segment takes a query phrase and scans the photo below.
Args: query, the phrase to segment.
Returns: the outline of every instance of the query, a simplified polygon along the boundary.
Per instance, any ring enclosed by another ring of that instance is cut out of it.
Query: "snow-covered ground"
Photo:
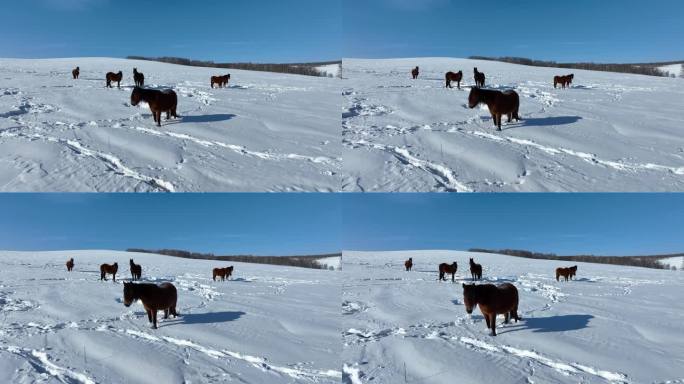
[[[679,270],[684,270],[684,256],[679,256],[675,257],[666,258],[659,260],[659,264],[660,263],[669,267],[676,267],[678,271]]]
[[[684,191],[684,79],[652,77],[637,75],[524,66],[497,62],[441,58],[376,60],[344,59],[343,93],[347,104],[343,107],[343,191],[674,191]],[[486,73],[488,88],[517,90],[521,98],[521,123],[504,124],[502,133],[496,131],[486,106],[467,109],[468,93],[473,82],[473,66]],[[445,72],[463,70],[465,83],[462,90],[444,88]],[[553,89],[553,75],[575,73],[575,79],[571,89]],[[414,81],[410,77],[410,69],[420,65],[420,78]]]
[[[341,266],[341,257],[337,256],[332,256],[334,257],[329,257],[318,259],[317,262],[322,265],[324,265],[329,269],[331,268],[335,270],[339,270]]]
[[[322,66],[316,67],[316,69],[322,73],[324,73],[328,76],[335,77],[340,77],[341,71],[341,64],[330,64]]]
[[[683,65],[681,64],[672,64],[665,66],[659,67],[660,70],[666,73],[671,76],[678,77],[684,77]]]
[[[225,263],[203,260],[191,260],[158,255],[105,251],[61,251],[57,252],[0,252],[0,312],[3,324],[0,330],[0,382],[5,383],[306,383],[339,383],[341,379],[340,354],[340,273],[333,271],[237,263],[231,281],[215,282],[211,280],[211,269]],[[171,282],[178,288],[178,319],[160,320],[159,329],[152,330],[140,301],[127,309],[122,302],[123,285],[118,281],[130,278],[128,259],[132,258],[143,267],[143,282]],[[117,283],[99,281],[99,264],[119,262]],[[69,274],[64,262],[71,257],[75,258],[75,270]]]
[[[75,58],[35,60],[0,59],[0,191],[339,191],[341,162],[339,99],[340,80],[336,79],[271,73],[182,66],[162,63],[108,58]],[[183,118],[163,123],[161,128],[156,126],[146,105],[131,107],[130,100],[133,67],[144,73],[147,86],[153,88],[173,88],[179,96],[178,112]],[[106,89],[104,78],[106,71],[123,72],[122,89]],[[229,88],[210,89],[210,76],[231,72]],[[80,65],[80,80],[72,80],[71,69]]]
[[[576,281],[555,282],[554,268],[568,264],[555,261],[525,259],[499,255],[449,251],[412,251],[408,252],[343,252],[343,361],[344,383],[683,383],[684,329],[684,275],[673,271],[606,265],[579,263]],[[521,322],[503,325],[503,315],[497,318],[497,336],[491,337],[479,309],[468,315],[463,304],[462,283],[471,283],[467,260],[472,257],[483,266],[483,283],[511,282],[519,289]],[[438,263],[458,261],[457,283],[436,281]],[[404,272],[403,261],[413,256],[413,272]]]

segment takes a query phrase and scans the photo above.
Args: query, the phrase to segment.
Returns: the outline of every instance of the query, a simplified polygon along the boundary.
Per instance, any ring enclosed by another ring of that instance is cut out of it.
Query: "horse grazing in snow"
[[[514,117],[517,121],[521,120],[518,114],[520,102],[519,96],[516,92],[511,90],[503,92],[499,91],[482,89],[473,86],[469,95],[469,108],[474,108],[481,103],[487,104],[495,125],[501,132],[501,119],[503,115],[507,115],[509,124]]]
[[[497,286],[490,284],[479,285],[469,284],[471,285],[462,284],[463,289],[464,303],[468,314],[472,313],[475,306],[478,305],[486,321],[487,328],[491,330],[491,335],[496,337],[496,318],[498,314],[504,314],[506,325],[511,317],[517,322],[520,318],[517,313],[519,302],[519,295],[516,287],[509,283],[505,283]]]
[[[177,290],[173,284],[167,282],[159,285],[153,284],[140,284],[124,282],[124,305],[128,307],[137,300],[141,300],[144,307],[147,313],[149,322],[153,324],[153,328],[157,330],[157,313],[160,309],[164,311],[164,318],[167,319],[170,313],[175,317],[179,316],[176,310],[177,302]]]

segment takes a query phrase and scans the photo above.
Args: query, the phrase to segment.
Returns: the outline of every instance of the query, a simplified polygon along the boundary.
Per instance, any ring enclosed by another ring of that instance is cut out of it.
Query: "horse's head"
[[[469,102],[468,106],[472,109],[476,107],[480,102],[480,97],[479,88],[475,87],[472,87],[469,96],[468,100]]]
[[[133,106],[137,106],[140,102],[142,99],[142,94],[140,88],[136,86],[133,90],[131,94],[131,105]]]
[[[452,267],[457,268],[457,262],[454,261],[452,264]]]
[[[124,304],[127,308],[128,307],[139,298],[137,296],[135,287],[136,288],[134,283],[130,283],[124,282]]]
[[[472,284],[466,285],[467,284],[462,284],[463,289],[464,301],[467,313],[470,314],[473,312],[474,307],[478,304],[477,299],[477,294],[476,285]]]

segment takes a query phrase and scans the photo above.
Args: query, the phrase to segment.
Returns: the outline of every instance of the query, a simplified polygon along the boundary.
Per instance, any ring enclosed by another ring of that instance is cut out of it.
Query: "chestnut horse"
[[[72,72],[73,79],[78,79],[80,72],[80,68],[77,66]]]
[[[162,112],[166,112],[166,119],[168,120],[171,115],[175,118],[179,117],[176,112],[177,104],[177,94],[172,90],[167,90],[163,91],[140,88],[141,87],[135,87],[131,95],[131,105],[136,106],[142,101],[145,101],[149,106],[152,112],[153,118],[157,125],[157,126],[161,126],[161,116]]]
[[[230,74],[227,74],[223,76],[211,76],[211,88],[214,88],[214,84],[217,84],[219,88],[221,88],[227,85],[231,77]]]
[[[140,284],[124,282],[124,305],[128,307],[137,300],[141,300],[144,307],[147,313],[149,322],[153,324],[153,328],[157,330],[157,313],[160,309],[164,311],[164,318],[167,319],[169,314],[175,317],[179,316],[176,310],[177,300],[177,290],[173,284],[167,282],[159,285],[153,284]]]
[[[563,89],[570,86],[571,83],[574,78],[574,74],[569,74],[571,75],[561,76],[555,76],[554,79],[554,88],[556,88],[560,84]]]
[[[73,270],[74,266],[74,259],[72,258],[66,262],[67,271],[68,270],[69,272]]]
[[[446,83],[446,87],[451,88],[452,88],[451,82],[457,82],[457,86],[459,90],[460,88],[460,83],[462,80],[463,75],[462,71],[460,71],[456,73],[452,72],[447,72],[445,76]]]
[[[111,83],[113,82],[117,82],[117,87],[120,88],[120,83],[122,79],[123,75],[121,71],[117,72],[119,73],[108,72],[106,75],[106,87],[112,88]]]
[[[419,72],[419,67],[417,66],[411,71],[412,77],[414,80],[418,78]]]
[[[129,263],[130,267],[130,271],[132,276],[133,281],[141,279],[142,269],[141,265],[137,264],[134,263],[133,259],[130,259]]]
[[[470,268],[471,276],[473,280],[482,278],[482,265],[474,262],[473,258],[470,258],[469,262],[470,266]]]
[[[100,265],[101,280],[107,280],[106,277],[107,274],[112,274],[114,283],[115,281],[116,274],[118,270],[118,263],[115,262],[113,265],[105,264]]]
[[[441,263],[439,266],[439,280],[442,281],[442,280],[446,281],[445,274],[451,274],[453,283],[455,280],[455,274],[457,271],[457,263],[453,262],[451,265],[446,263]]]
[[[412,262],[412,258],[408,258],[410,259],[406,260],[404,264],[405,266],[406,271],[411,271],[413,263]]]
[[[490,284],[479,285],[469,284],[471,285],[462,284],[463,288],[464,303],[468,314],[472,313],[475,306],[478,305],[486,321],[487,328],[491,329],[491,335],[496,337],[496,316],[503,313],[505,317],[505,323],[508,324],[510,317],[517,322],[520,318],[517,313],[519,298],[518,292],[516,287],[509,283],[504,283],[497,286]]]
[[[484,87],[486,78],[484,73],[478,71],[477,67],[475,67],[474,70],[474,74],[475,86],[478,87]]]
[[[474,108],[481,103],[485,103],[488,107],[493,119],[495,125],[501,132],[501,121],[502,115],[507,115],[509,124],[514,117],[517,121],[521,120],[518,115],[519,107],[519,97],[516,92],[511,90],[503,92],[492,90],[486,90],[474,87],[472,87],[469,96],[469,108]]]
[[[556,269],[556,280],[559,281],[561,276],[563,277],[566,282],[576,274],[577,266],[572,266],[574,267],[568,267],[566,268],[560,267]]]
[[[214,268],[212,272],[212,277],[215,282],[218,276],[222,282],[223,281],[231,276],[233,271],[233,266],[229,266],[231,267],[221,268]]]
[[[137,71],[137,67],[133,69],[133,74],[135,85],[135,86],[139,87],[143,87],[144,85],[144,74],[140,72]]]

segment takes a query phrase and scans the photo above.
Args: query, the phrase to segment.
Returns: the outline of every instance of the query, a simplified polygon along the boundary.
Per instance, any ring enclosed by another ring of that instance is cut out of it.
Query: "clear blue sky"
[[[652,3],[639,0],[489,0],[485,1],[461,0],[343,0],[344,41],[343,57],[371,58],[441,56],[464,57],[473,55],[496,56],[515,56],[557,61],[638,62],[684,60],[684,45],[681,40],[684,35],[684,0],[662,0]]]
[[[328,194],[52,194],[0,194],[0,250],[45,250],[106,249],[123,250],[130,247],[158,249],[171,248],[219,254],[287,255],[339,252],[341,248],[340,205],[337,195]]]
[[[247,61],[258,62],[295,62],[332,60],[341,58],[341,0],[229,0],[152,0],[146,1],[124,0],[22,0],[2,2],[2,22],[0,26],[0,57],[27,58],[99,56],[122,57],[130,55],[153,56],[173,56],[225,62]]]
[[[511,248],[570,255],[576,254],[623,255],[655,254],[684,252],[684,194],[572,194],[435,194],[347,195],[343,202],[345,234],[343,240],[345,250],[393,250],[442,249],[465,250],[473,247],[498,249]]]

